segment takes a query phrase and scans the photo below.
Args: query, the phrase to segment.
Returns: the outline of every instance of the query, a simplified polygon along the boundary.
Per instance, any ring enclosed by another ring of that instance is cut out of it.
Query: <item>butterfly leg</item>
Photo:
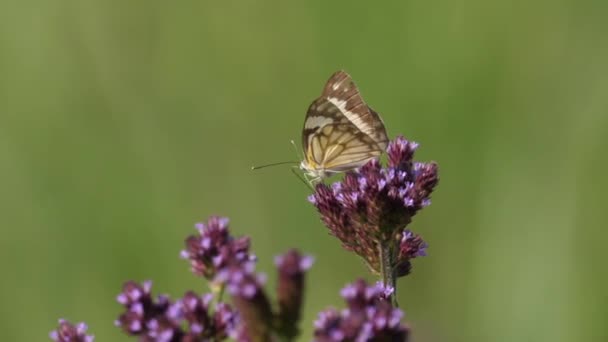
[[[323,178],[321,177],[315,177],[308,180],[311,188],[314,190],[317,184],[321,183]]]
[[[291,168],[292,173],[309,188],[313,191],[314,191],[314,188],[311,182],[306,176],[302,176],[302,175],[298,173],[299,167],[295,167],[295,166]]]

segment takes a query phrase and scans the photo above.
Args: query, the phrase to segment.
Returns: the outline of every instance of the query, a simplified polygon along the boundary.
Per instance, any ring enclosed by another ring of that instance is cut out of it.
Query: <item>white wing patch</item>
[[[307,117],[305,123],[304,128],[306,129],[310,129],[318,127],[322,127],[331,124],[335,122],[335,118],[333,118],[326,116],[321,116],[323,115],[319,116],[311,116]]]
[[[328,101],[335,105],[340,111],[342,113],[361,131],[366,133],[373,132],[373,127],[368,124],[361,119],[361,117],[351,112],[346,110],[346,106],[347,102],[346,100],[341,100],[337,98],[333,97],[328,97]]]

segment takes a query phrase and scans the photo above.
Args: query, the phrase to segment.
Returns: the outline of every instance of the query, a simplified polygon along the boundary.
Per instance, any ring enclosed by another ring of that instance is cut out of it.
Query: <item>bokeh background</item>
[[[381,113],[391,136],[402,134],[421,143],[417,158],[439,162],[441,181],[430,207],[417,216],[411,227],[430,243],[429,256],[416,261],[413,275],[400,281],[399,299],[419,341],[607,341],[608,297],[606,210],[608,127],[608,7],[605,1],[418,1],[381,2],[325,1],[235,1],[5,0],[0,3],[0,270],[0,329],[3,341],[44,341],[59,317],[88,322],[98,341],[129,341],[112,323],[121,309],[114,299],[123,281],[153,279],[155,292],[179,296],[187,289],[207,290],[205,283],[190,274],[187,263],[177,257],[185,236],[193,232],[193,224],[214,213],[229,216],[235,235],[251,235],[261,270],[269,274],[270,289],[274,283],[273,256],[293,246],[314,255],[318,261],[309,275],[302,341],[310,340],[314,314],[329,305],[342,306],[338,291],[346,283],[362,276],[371,279],[358,257],[344,252],[321,224],[313,207],[305,201],[309,191],[284,167],[251,172],[250,165],[296,159],[290,140],[298,141],[305,111],[333,70],[344,69],[353,75],[368,103]]]

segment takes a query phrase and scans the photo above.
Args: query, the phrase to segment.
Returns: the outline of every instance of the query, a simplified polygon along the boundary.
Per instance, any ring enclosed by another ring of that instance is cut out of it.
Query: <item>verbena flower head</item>
[[[363,280],[359,280],[342,288],[341,295],[346,300],[347,307],[341,311],[331,308],[320,313],[315,321],[314,342],[333,342],[337,341],[350,342],[385,341],[397,342],[408,340],[409,328],[400,322],[404,315],[402,311],[392,306],[387,299],[393,289],[385,287],[381,284],[369,286]]]
[[[411,270],[411,260],[418,257],[426,256],[426,249],[428,245],[420,236],[406,229],[404,229],[400,236],[398,245],[397,256],[397,260],[395,266],[395,272],[398,277],[408,275]]]
[[[188,291],[183,297],[175,302],[168,310],[166,316],[173,322],[185,326],[185,330],[183,334],[182,341],[192,341],[223,340],[234,330],[237,323],[237,314],[228,304],[222,303],[217,303],[214,311],[212,308],[213,294],[198,295],[192,291]]]
[[[235,265],[222,269],[218,274],[216,280],[226,285],[226,287],[232,298],[234,304],[239,313],[240,323],[235,332],[231,337],[238,341],[270,341],[273,314],[270,302],[263,288],[266,280],[264,275],[255,273],[253,265],[249,264],[246,268],[239,265]]]
[[[173,303],[165,296],[159,296],[154,300],[151,294],[151,282],[146,282],[142,285],[129,281],[123,287],[123,292],[117,296],[117,301],[125,307],[126,311],[116,320],[115,324],[123,329],[127,334],[139,336],[141,341],[171,342],[200,341],[221,341],[233,332],[237,324],[237,314],[229,305],[222,303],[215,304],[215,311],[212,306],[213,295],[207,294],[200,296],[191,291],[187,292],[184,296]]]
[[[362,279],[359,280],[347,285],[341,290],[340,294],[345,300],[349,308],[352,309],[359,310],[382,301],[387,301],[394,290],[391,286],[386,286],[380,282],[368,286],[366,282]]]
[[[436,163],[413,163],[414,152],[418,146],[415,142],[410,142],[402,137],[397,137],[387,147],[388,165],[383,168],[377,160],[372,160],[356,171],[347,173],[342,180],[334,183],[330,186],[323,184],[317,184],[314,194],[308,199],[320,212],[322,220],[333,235],[340,239],[344,248],[354,252],[364,258],[372,270],[380,272],[380,263],[378,249],[380,243],[396,244],[400,232],[410,223],[413,216],[421,209],[430,204],[430,196],[438,181],[438,169]]]
[[[158,322],[162,319],[170,304],[168,297],[160,295],[155,300],[151,294],[152,281],[147,281],[141,284],[131,281],[127,281],[123,286],[123,290],[115,299],[125,307],[126,311],[115,321],[115,325],[121,327],[127,334],[134,335],[146,335],[150,329],[157,332],[161,329]],[[150,322],[155,321],[155,323]]]
[[[186,240],[186,249],[181,252],[182,258],[190,260],[191,267],[193,272],[208,279],[213,279],[219,270],[230,265],[251,262],[255,260],[255,256],[249,253],[250,242],[248,237],[235,238],[230,235],[228,227],[229,219],[222,217],[213,216],[209,218],[208,223],[197,223],[195,226],[200,234],[189,236]]]
[[[294,339],[299,333],[297,325],[300,319],[304,293],[304,284],[305,272],[312,266],[314,259],[309,256],[303,256],[297,250],[293,249],[286,253],[275,258],[275,264],[278,269],[277,298],[278,302],[277,329],[281,331],[282,335],[290,339]]]
[[[275,263],[278,269],[277,297],[278,303],[278,310],[273,311],[269,298],[264,288],[266,277],[262,274],[255,273],[255,265],[251,263],[237,264],[224,268],[217,274],[215,281],[225,285],[239,314],[239,323],[230,336],[238,342],[263,341],[273,341],[275,336],[280,336],[285,340],[293,340],[299,333],[298,325],[302,307],[305,273],[312,265],[312,257],[301,255],[297,250],[291,250],[286,253],[275,258]]]
[[[58,328],[50,332],[49,336],[53,341],[62,342],[94,342],[94,336],[90,335],[85,335],[88,328],[86,324],[82,322],[75,325],[64,319],[60,319]]]

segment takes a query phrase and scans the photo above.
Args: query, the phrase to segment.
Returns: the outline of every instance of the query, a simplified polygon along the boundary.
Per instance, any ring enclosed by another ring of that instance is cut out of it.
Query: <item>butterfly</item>
[[[337,173],[356,169],[371,160],[380,156],[387,148],[388,138],[384,124],[378,113],[373,110],[364,102],[358,89],[354,83],[350,75],[343,71],[337,71],[328,80],[320,97],[313,101],[307,111],[302,132],[302,144],[304,155],[300,168],[305,174],[311,185]]]

